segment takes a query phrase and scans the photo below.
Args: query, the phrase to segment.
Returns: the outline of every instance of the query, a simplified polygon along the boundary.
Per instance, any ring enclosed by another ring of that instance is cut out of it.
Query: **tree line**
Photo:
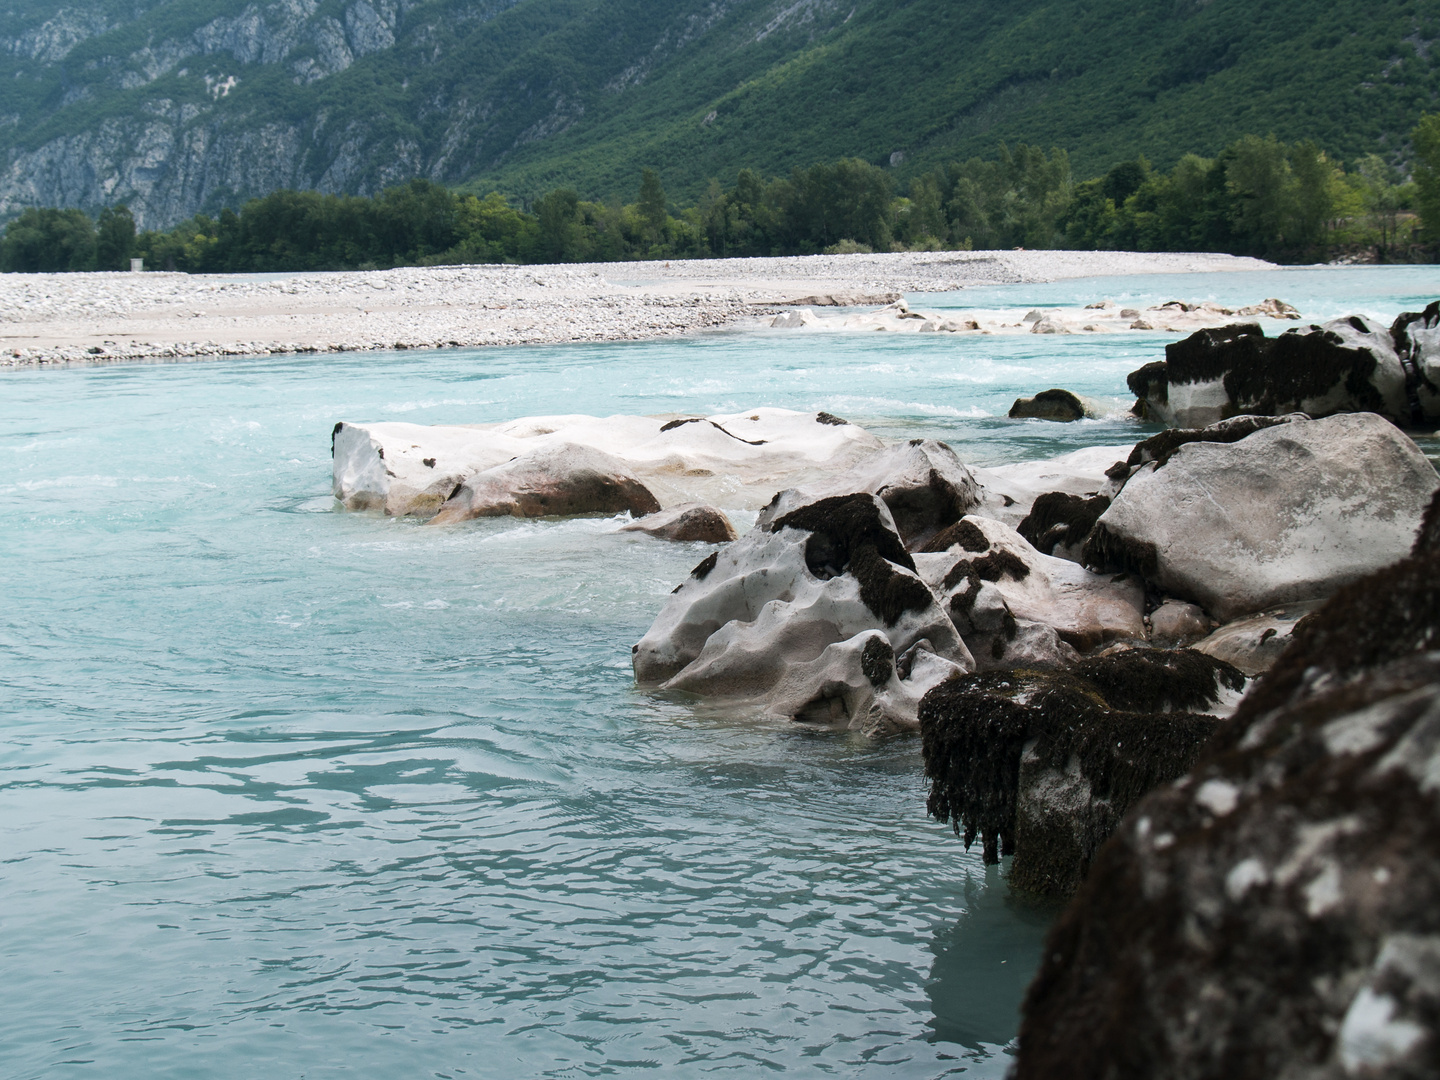
[[[1012,247],[1225,252],[1299,263],[1346,255],[1380,261],[1430,261],[1440,249],[1440,114],[1424,116],[1414,132],[1411,176],[1375,154],[1345,167],[1314,144],[1246,136],[1210,159],[1188,154],[1166,173],[1141,158],[1115,165],[1103,176],[1076,183],[1065,150],[1002,146],[994,159],[956,162],[912,178],[901,196],[889,171],[855,158],[820,164],[774,179],[743,169],[728,189],[715,180],[693,205],[673,206],[654,170],[643,169],[634,203],[585,201],[574,189],[557,188],[525,207],[496,192],[482,198],[418,179],[368,198],[283,189],[212,217],[201,213],[167,230],[138,231],[126,206],[107,207],[94,217],[75,209],[29,208],[8,224],[0,243],[0,271],[127,270],[131,258],[143,258],[147,268],[202,273],[335,270],[474,263],[535,263]]]

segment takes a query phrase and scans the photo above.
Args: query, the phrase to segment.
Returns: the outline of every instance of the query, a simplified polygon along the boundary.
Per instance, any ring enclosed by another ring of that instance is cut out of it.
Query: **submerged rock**
[[[928,813],[961,833],[967,847],[979,836],[985,862],[996,863],[1002,854],[1016,856],[1008,879],[1013,888],[1053,896],[1069,895],[1083,879],[1100,845],[1112,833],[1127,810],[1148,791],[1185,773],[1220,722],[1216,717],[1189,711],[1220,707],[1243,688],[1245,676],[1225,663],[1195,652],[1133,649],[1083,661],[1067,672],[1012,671],[977,674],[945,682],[925,696],[919,712],[926,774],[930,781]]]
[[[973,669],[973,661],[948,617],[918,575],[885,503],[869,492],[830,497],[793,509],[710,556],[677,589],[631,654],[637,683],[727,700],[761,702],[777,714],[876,731],[887,726],[913,727],[919,699],[936,678]],[[934,656],[895,663],[891,676],[877,681],[873,647],[866,675],[865,650],[878,631],[895,657],[903,658],[917,648]],[[860,676],[870,683],[873,691],[863,692]]]
[[[1377,415],[1359,413],[1313,421],[1294,419],[1252,432],[1235,442],[1188,441],[1135,468],[1083,545],[1086,565],[1136,571],[1166,593],[1197,603],[1222,622],[1290,602],[1321,598],[1406,553],[1425,507],[1440,482],[1433,467],[1410,439]],[[1226,430],[1246,421],[1237,417]]]
[[[1393,328],[1375,327],[1358,315],[1288,332],[1269,339],[1257,324],[1236,324],[1216,329],[1204,329],[1166,347],[1166,360],[1144,366],[1129,376],[1130,388],[1143,403],[1147,416],[1172,426],[1202,427],[1237,414],[1272,415],[1299,411],[1318,418],[1344,412],[1375,412],[1400,425],[1440,418],[1440,409],[1428,414],[1414,395],[1418,378],[1406,368],[1410,360],[1407,327],[1424,322],[1423,316],[1402,316]]]
[[[593,448],[565,444],[532,453],[474,475],[460,484],[434,515],[431,524],[446,524],[478,517],[508,516],[529,517],[628,513],[637,518],[660,511],[660,505],[652,493],[615,458]]]
[[[724,543],[737,539],[738,535],[728,517],[718,509],[704,504],[687,503],[654,513],[621,527],[620,531],[642,532],[660,539],[682,542]]]
[[[1062,389],[1048,389],[1037,394],[1032,398],[1018,398],[1008,412],[1009,419],[1031,418],[1062,422],[1069,422],[1084,418],[1086,411],[1084,404],[1075,394]]]
[[[1348,586],[1294,630],[1292,643],[1181,783],[1156,789],[1138,805],[1097,858],[1083,887],[1053,929],[1026,1002],[1015,1075],[1022,1080],[1058,1076],[1163,1076],[1186,1080],[1229,1080],[1232,1076],[1429,1078],[1440,1073],[1440,672],[1440,549],[1422,539],[1414,556]]]

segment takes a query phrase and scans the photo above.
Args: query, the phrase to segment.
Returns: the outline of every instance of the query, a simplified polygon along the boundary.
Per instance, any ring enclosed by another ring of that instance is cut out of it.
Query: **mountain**
[[[592,198],[633,197],[642,165],[656,167],[671,194],[693,198],[713,176],[730,183],[743,166],[770,174],[852,155],[893,169],[901,180],[934,163],[993,152],[1001,140],[1065,147],[1081,177],[1142,153],[1165,167],[1187,152],[1212,153],[1245,132],[1316,141],[1341,158],[1377,151],[1403,161],[1408,133],[1422,112],[1440,107],[1440,6],[1431,0],[1275,0],[1261,9],[1247,0],[558,0],[87,0],[56,9],[52,0],[10,0],[0,15],[0,217],[32,204],[96,208],[126,201],[143,225],[158,226],[284,187],[367,194],[415,176],[528,198],[565,184]]]

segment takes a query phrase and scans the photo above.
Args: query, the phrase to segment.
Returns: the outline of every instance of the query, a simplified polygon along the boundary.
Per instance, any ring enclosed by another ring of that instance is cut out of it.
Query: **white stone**
[[[1423,513],[1440,480],[1416,445],[1379,415],[1362,413],[1291,423],[1259,431],[1233,444],[1195,442],[1181,446],[1162,468],[1150,463],[1136,471],[1096,525],[1111,539],[1154,552],[1153,582],[1174,595],[1193,600],[1222,621],[1294,601],[1324,598],[1340,587],[1409,554]]]

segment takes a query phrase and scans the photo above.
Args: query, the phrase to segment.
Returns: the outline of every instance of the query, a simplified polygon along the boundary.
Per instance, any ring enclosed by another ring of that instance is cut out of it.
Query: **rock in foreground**
[[[1222,621],[1287,603],[1326,597],[1342,586],[1403,556],[1408,551],[1425,508],[1440,482],[1434,469],[1412,441],[1381,417],[1360,412],[1313,421],[1300,419],[1250,432],[1236,442],[1187,441],[1134,470],[1085,542],[1083,557],[1087,565],[1135,570],[1166,593],[1195,602]],[[1237,417],[1226,428],[1246,421]]]
[[[772,714],[874,732],[916,726],[915,713],[923,693],[941,680],[974,668],[972,658],[906,552],[886,503],[868,492],[828,498],[795,509],[711,555],[674,592],[643,639],[631,651],[637,683],[699,694],[710,698],[763,704]]]
[[[694,503],[687,503],[655,513],[621,527],[621,532],[641,532],[659,539],[681,542],[727,543],[739,537],[725,513],[711,506]]]
[[[996,863],[1002,854],[1015,856],[1008,880],[1013,888],[1049,896],[1068,896],[1084,878],[1096,851],[1130,807],[1151,789],[1185,774],[1220,722],[1214,716],[1185,711],[1221,707],[1242,689],[1245,677],[1231,666],[1195,652],[1134,649],[1088,660],[1061,674],[1022,670],[978,674],[947,682],[925,695],[919,714],[926,770],[931,786],[927,807],[931,815],[962,832],[966,846],[981,837],[985,862]]]
[[[1412,1078],[1440,1076],[1440,649],[1440,547],[1423,536],[1415,556],[1346,588],[1295,630],[1293,643],[1182,783],[1157,790],[1140,803],[1098,857],[1086,882],[1052,932],[1023,1012],[1017,1078],[1163,1076],[1174,1080]]]

